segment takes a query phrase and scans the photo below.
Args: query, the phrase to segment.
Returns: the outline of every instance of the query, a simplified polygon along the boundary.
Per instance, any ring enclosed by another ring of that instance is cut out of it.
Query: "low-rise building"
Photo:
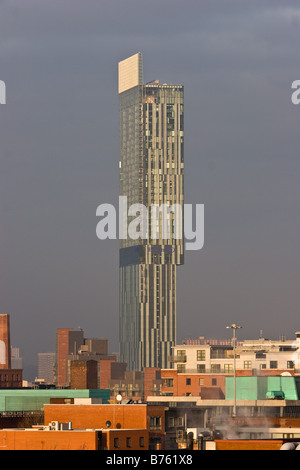
[[[263,338],[256,340],[250,340],[240,341],[236,346],[236,369],[240,375],[276,375],[285,371],[293,375],[300,373],[300,364],[299,360],[300,348],[300,333],[296,331],[296,338],[292,340],[286,340],[284,337],[279,340],[271,340]],[[199,344],[186,344],[176,345],[173,349],[173,354],[170,358],[171,363],[174,365],[171,367],[181,373],[232,374],[234,366],[234,351],[233,344],[214,344],[202,342]]]
[[[145,429],[130,430],[124,429],[120,430],[114,429],[97,430],[91,429],[69,429],[64,426],[60,429],[62,423],[58,423],[58,428],[51,429],[51,422],[49,426],[36,428],[20,429],[6,429],[0,430],[0,450],[77,450],[86,451],[97,450],[113,450],[117,451],[124,450],[148,450],[149,446],[149,431]]]
[[[72,422],[73,427],[79,429],[110,429],[115,430],[130,429],[134,430],[139,429],[147,429],[149,432],[149,449],[164,448],[165,444],[165,407],[160,405],[136,404],[125,404],[119,405],[115,404],[105,405],[82,405],[78,404],[60,405],[49,404],[44,406],[44,424],[46,425],[52,421],[63,422]]]

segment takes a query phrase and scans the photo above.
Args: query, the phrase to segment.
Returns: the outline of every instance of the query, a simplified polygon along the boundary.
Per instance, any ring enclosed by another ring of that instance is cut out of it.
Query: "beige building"
[[[280,340],[272,340],[261,338],[257,340],[246,340],[239,343],[236,348],[236,369],[241,370],[252,370],[255,375],[260,375],[263,370],[285,370],[294,373],[300,372],[299,359],[300,349],[300,334],[297,331],[295,340],[287,340],[283,338]],[[234,366],[234,351],[232,345],[209,344],[184,344],[182,345],[176,345],[173,349],[173,355],[169,358],[172,362],[172,367],[183,373],[232,373]]]

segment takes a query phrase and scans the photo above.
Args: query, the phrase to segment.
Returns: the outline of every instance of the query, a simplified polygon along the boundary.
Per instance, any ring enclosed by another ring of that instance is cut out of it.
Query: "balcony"
[[[215,374],[224,374],[233,375],[233,370],[234,369],[230,370],[223,368],[207,368],[204,370],[192,369],[178,370],[176,371],[180,374],[196,374],[200,375]]]
[[[170,356],[168,356],[168,361],[172,363],[186,363],[187,361],[187,356],[185,355],[178,355],[180,356],[176,355],[177,356],[172,355]]]

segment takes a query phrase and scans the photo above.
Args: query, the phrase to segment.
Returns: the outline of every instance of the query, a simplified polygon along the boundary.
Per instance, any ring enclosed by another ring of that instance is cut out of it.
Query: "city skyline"
[[[20,348],[25,370],[36,361],[37,353],[54,349],[56,329],[82,326],[88,336],[106,336],[114,351],[118,345],[118,240],[100,241],[96,236],[96,208],[102,203],[118,204],[118,124],[117,63],[139,50],[145,58],[144,71],[147,81],[158,78],[164,83],[183,83],[185,87],[185,153],[188,163],[185,168],[185,200],[189,203],[204,203],[206,208],[205,245],[201,251],[185,253],[185,267],[178,270],[177,337],[226,337],[226,325],[235,322],[243,326],[242,334],[244,338],[257,337],[262,329],[266,337],[293,336],[298,329],[300,257],[298,248],[299,228],[299,145],[298,128],[300,107],[291,103],[292,83],[300,78],[297,45],[300,23],[300,11],[296,1],[243,2],[175,1],[143,3],[129,0],[130,8],[121,1],[81,2],[74,0],[71,11],[67,2],[45,1],[42,6],[33,0],[0,3],[0,79],[6,83],[6,105],[0,105],[0,286],[1,312],[10,314],[12,343]]]

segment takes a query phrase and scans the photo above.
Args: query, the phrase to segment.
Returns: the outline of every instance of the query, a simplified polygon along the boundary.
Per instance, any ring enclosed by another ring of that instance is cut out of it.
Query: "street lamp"
[[[231,328],[233,331],[233,342],[234,360],[234,401],[233,412],[232,417],[236,417],[236,330],[242,328],[241,326],[237,326],[236,324],[232,324],[231,326],[227,326],[226,328]]]

